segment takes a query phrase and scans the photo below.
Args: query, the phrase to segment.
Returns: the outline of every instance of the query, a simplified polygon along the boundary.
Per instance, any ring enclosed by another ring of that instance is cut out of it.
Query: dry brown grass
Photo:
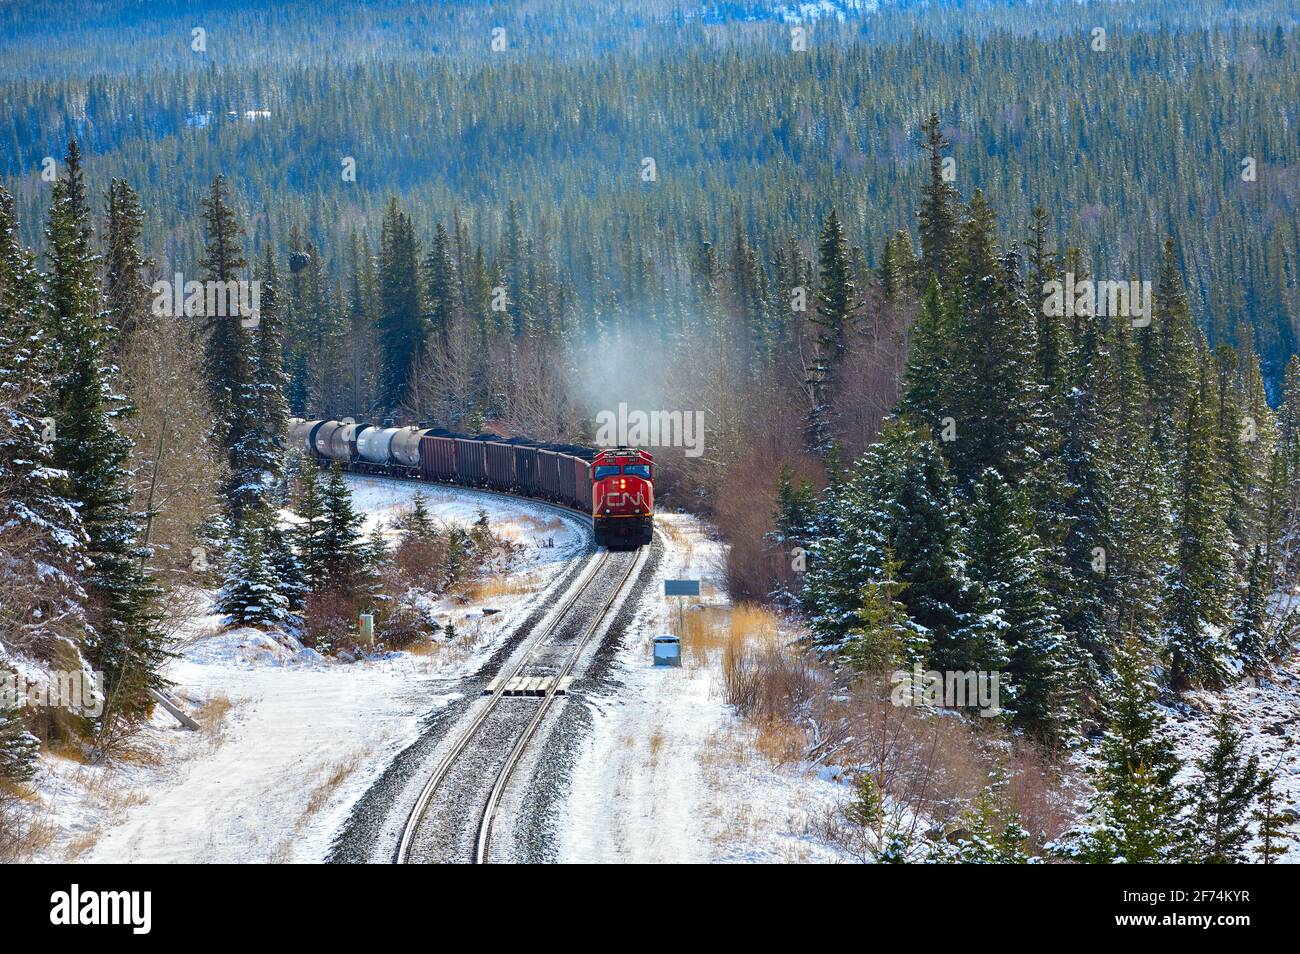
[[[520,595],[532,592],[535,587],[535,581],[530,573],[504,573],[468,583],[462,592],[466,603],[482,603],[503,597]]]
[[[69,863],[78,860],[96,845],[102,833],[101,828],[97,826],[81,834],[70,840],[64,850],[64,860]]]
[[[25,862],[48,849],[58,832],[42,813],[42,804],[34,789],[29,785],[0,780],[0,863]]]
[[[292,860],[292,848],[298,837],[314,817],[327,807],[336,794],[339,787],[346,780],[362,765],[370,753],[369,748],[355,751],[343,759],[323,766],[317,773],[322,778],[310,791],[307,798],[292,827],[291,833],[287,835],[271,849],[267,859],[269,863],[287,863]]]

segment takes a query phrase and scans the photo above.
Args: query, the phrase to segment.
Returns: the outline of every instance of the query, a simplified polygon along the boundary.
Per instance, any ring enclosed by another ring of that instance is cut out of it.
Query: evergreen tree
[[[945,305],[937,280],[931,278],[925,289],[920,313],[912,330],[911,346],[903,379],[903,392],[899,406],[900,412],[927,424],[936,438],[944,439],[945,423],[954,415],[953,372],[956,333],[949,309]]]
[[[1246,862],[1250,840],[1249,815],[1252,805],[1265,787],[1265,782],[1260,773],[1257,756],[1243,753],[1243,736],[1234,728],[1230,711],[1225,707],[1219,713],[1212,736],[1213,746],[1209,754],[1196,760],[1199,777],[1190,787],[1191,812],[1187,822],[1187,861],[1200,864],[1229,864]]]
[[[972,483],[986,467],[994,467],[1014,484],[1022,480],[1037,461],[1042,415],[1042,387],[1037,383],[1033,357],[1035,323],[1018,270],[1018,255],[1013,251],[1004,254],[997,252],[995,214],[977,189],[969,205],[960,233],[961,244],[956,276],[958,298],[954,326],[956,353],[950,380],[951,415],[956,421],[957,439],[943,444],[945,453],[960,484]]]
[[[1006,648],[1000,637],[1000,622],[989,610],[986,592],[966,576],[952,480],[934,443],[911,423],[898,419],[889,421],[845,482],[828,493],[819,525],[823,534],[814,545],[804,595],[815,637],[822,646],[840,647],[858,620],[865,585],[880,581],[888,552],[898,561],[898,582],[906,584],[908,613],[916,634],[914,638],[930,645],[930,666],[943,670],[1001,670],[1007,662]]]
[[[393,199],[385,212],[380,245],[379,270],[380,316],[379,341],[382,357],[380,388],[380,405],[385,408],[396,408],[405,396],[412,361],[423,347],[423,330],[420,317],[420,295],[417,264],[418,252],[411,220]]]
[[[79,578],[84,566],[87,538],[77,507],[61,493],[68,475],[54,467],[55,401],[52,376],[55,372],[55,342],[45,322],[41,282],[30,251],[20,245],[10,194],[0,188],[0,565],[11,581],[22,580],[29,599],[24,606],[16,599],[0,602],[0,631],[26,631],[43,643],[80,646],[85,624],[85,597]]]
[[[1273,864],[1286,853],[1288,843],[1296,840],[1296,835],[1288,830],[1288,825],[1294,822],[1294,813],[1285,811],[1287,800],[1277,790],[1277,774],[1270,771],[1262,773],[1256,811],[1251,812],[1251,820],[1257,823],[1258,845],[1253,849],[1262,864]]]
[[[274,494],[283,475],[288,412],[285,394],[289,382],[283,370],[282,322],[278,272],[271,248],[268,243],[258,274],[260,306],[257,324],[250,343],[254,349],[247,366],[248,380],[241,384],[241,402],[230,411],[232,420],[230,456],[232,468],[230,498],[232,513],[237,519],[248,510],[263,515],[275,508]]]
[[[1101,765],[1097,781],[1098,793],[1084,822],[1070,831],[1057,849],[1064,855],[1086,863],[1170,863],[1180,857],[1181,833],[1179,818],[1185,800],[1174,781],[1180,767],[1169,739],[1162,733],[1160,711],[1154,706],[1157,693],[1135,639],[1121,644],[1116,655],[1113,680],[1106,686],[1105,709],[1109,722],[1101,748]]]
[[[429,541],[435,536],[435,527],[423,494],[417,490],[413,496],[411,510],[403,516],[399,524],[403,541]]]
[[[115,716],[136,717],[152,707],[147,690],[166,686],[159,670],[169,655],[153,604],[157,590],[143,568],[144,554],[136,544],[137,521],[130,509],[129,441],[117,430],[117,418],[130,410],[114,393],[106,339],[105,315],[101,308],[93,238],[79,151],[74,139],[65,158],[65,176],[55,184],[46,235],[47,272],[45,294],[48,305],[47,329],[57,360],[51,400],[57,432],[54,442],[54,465],[65,474],[59,481],[60,492],[75,504],[88,537],[89,568],[83,578],[91,598],[88,658],[94,669],[103,672],[108,700],[103,722]]]
[[[364,519],[353,508],[350,492],[337,461],[331,468],[321,495],[321,506],[324,518],[318,542],[318,551],[323,571],[323,580],[314,584],[314,589],[350,593],[359,583],[364,567],[364,549],[360,530]]]
[[[235,528],[231,547],[227,555],[227,569],[225,582],[217,598],[216,608],[224,617],[225,625],[233,627],[245,626],[264,627],[293,625],[294,618],[281,585],[277,571],[264,546],[264,529],[251,517]]]
[[[205,331],[205,365],[211,405],[217,422],[216,435],[228,452],[244,436],[239,432],[231,433],[233,413],[245,395],[245,386],[250,379],[247,342],[240,317],[229,307],[225,315],[203,313]],[[243,230],[229,202],[225,176],[217,174],[202,202],[207,244],[200,265],[204,282],[218,283],[228,289],[242,279],[246,263],[242,246]],[[226,299],[229,306],[231,296],[227,293]]]
[[[293,547],[291,535],[280,525],[276,512],[263,516],[261,531],[261,542],[278,593],[283,599],[284,605],[290,616],[284,620],[285,626],[294,627],[301,621],[297,618],[305,608],[308,589],[304,567]]]
[[[140,327],[151,321],[152,292],[145,280],[145,272],[151,263],[139,252],[144,220],[139,196],[125,180],[112,179],[106,195],[107,209],[107,235],[104,259],[104,298],[107,311],[107,325],[112,351],[119,353],[125,343],[132,338]]]
[[[295,511],[299,519],[292,532],[292,537],[302,570],[303,580],[309,593],[323,590],[326,580],[326,562],[329,556],[324,539],[326,532],[327,519],[323,490],[318,469],[309,462],[300,471]]]
[[[1269,636],[1266,630],[1267,622],[1267,579],[1265,565],[1260,546],[1256,545],[1248,567],[1246,585],[1239,590],[1229,637],[1237,658],[1241,661],[1244,671],[1252,673],[1261,673],[1267,669],[1268,663]]]
[[[934,845],[929,861],[941,863],[976,864],[1026,864],[1039,859],[1030,857],[1026,847],[1029,835],[1014,812],[1005,817],[998,805],[998,799],[990,788],[980,790],[973,805],[960,816],[960,827],[952,840]]]
[[[883,673],[893,667],[909,668],[926,660],[929,647],[908,619],[905,605],[899,598],[907,585],[898,581],[899,563],[886,551],[878,579],[864,583],[856,624],[848,632],[843,658],[856,672]]]
[[[1222,684],[1226,675],[1224,641],[1216,632],[1227,623],[1226,595],[1232,591],[1234,573],[1231,557],[1231,538],[1223,518],[1224,506],[1222,485],[1217,470],[1213,423],[1208,412],[1208,377],[1200,393],[1192,397],[1185,412],[1174,503],[1175,561],[1166,580],[1166,616],[1165,639],[1171,658],[1171,679],[1176,689],[1199,685],[1214,687]]]
[[[461,296],[454,264],[451,254],[451,244],[443,224],[437,223],[433,245],[425,266],[427,277],[427,294],[431,324],[431,333],[444,339],[456,320]]]
[[[1169,238],[1165,242],[1162,266],[1153,304],[1153,312],[1151,324],[1140,331],[1140,362],[1156,409],[1163,427],[1171,432],[1191,395],[1197,391],[1197,369],[1203,338],[1193,323],[1173,240]]]
[[[832,399],[831,386],[836,368],[844,357],[847,335],[860,307],[851,269],[846,237],[836,211],[832,209],[820,236],[818,261],[819,275],[816,296],[817,303],[815,315],[809,319],[816,329],[815,352],[807,383],[812,402],[809,422],[808,447],[822,457],[828,452],[832,439]]]
[[[40,741],[27,730],[23,722],[21,710],[17,706],[7,707],[0,704],[0,781],[21,782],[27,781],[35,774]]]
[[[921,147],[928,166],[928,180],[923,192],[921,206],[917,214],[921,247],[916,288],[923,292],[933,278],[946,293],[950,287],[950,280],[956,259],[955,253],[958,241],[958,198],[956,188],[945,178],[943,151],[952,144],[941,133],[938,115],[932,113],[921,129],[923,139]]]
[[[1047,742],[1063,740],[1074,719],[1074,712],[1072,659],[1059,620],[1042,582],[1040,548],[1032,530],[1023,494],[1016,494],[994,469],[987,469],[975,487],[965,545],[971,577],[984,586],[993,598],[1003,626],[1002,637],[1011,651],[1007,671],[1012,686],[1002,694],[1009,699],[1017,723]]]

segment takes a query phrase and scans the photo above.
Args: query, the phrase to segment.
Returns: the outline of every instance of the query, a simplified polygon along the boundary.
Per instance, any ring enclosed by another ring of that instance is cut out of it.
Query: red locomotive
[[[641,449],[622,447],[600,451],[591,461],[593,516],[596,544],[603,546],[638,546],[650,544],[652,539],[654,503],[653,490],[653,457]]]

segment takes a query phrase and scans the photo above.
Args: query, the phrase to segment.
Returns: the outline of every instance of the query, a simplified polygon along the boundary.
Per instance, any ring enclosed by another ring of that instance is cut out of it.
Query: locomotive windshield
[[[634,476],[646,479],[650,479],[650,466],[647,464],[632,464],[624,467],[624,473],[628,475]]]
[[[619,467],[615,465],[602,465],[594,468],[593,473],[593,479],[598,481],[609,477],[616,476],[619,472]]]

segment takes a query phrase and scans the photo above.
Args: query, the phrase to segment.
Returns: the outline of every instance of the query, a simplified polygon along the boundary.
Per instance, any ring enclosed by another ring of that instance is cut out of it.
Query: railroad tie
[[[556,695],[567,695],[574,680],[570,675],[557,680],[552,676],[517,676],[504,681],[504,686],[501,690],[503,696],[531,696],[536,697],[545,696],[554,684]],[[497,676],[486,685],[480,694],[487,696],[494,694],[503,684],[503,677]]]

